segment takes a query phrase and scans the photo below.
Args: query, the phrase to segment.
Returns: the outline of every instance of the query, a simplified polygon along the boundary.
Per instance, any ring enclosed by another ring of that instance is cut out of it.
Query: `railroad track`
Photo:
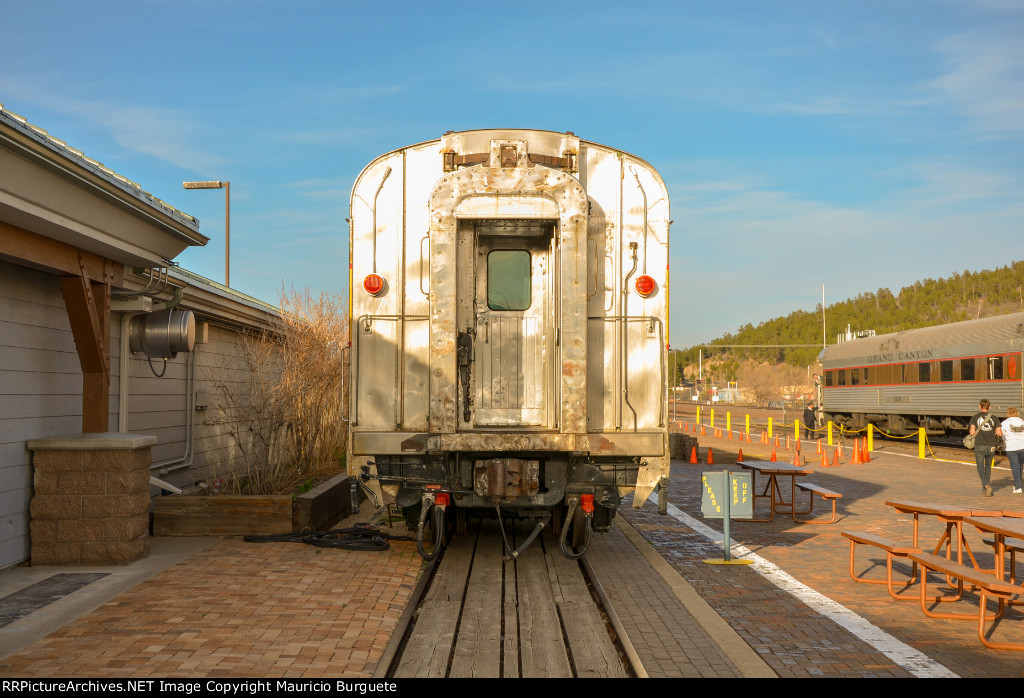
[[[472,521],[466,534],[453,538],[419,586],[420,598],[412,602],[407,626],[394,635],[402,639],[390,648],[380,666],[387,678],[420,677],[443,678],[496,677],[621,678],[642,675],[643,669],[630,661],[630,644],[614,630],[614,612],[610,616],[598,599],[602,595],[588,577],[587,566],[560,556],[556,540],[543,534],[517,560],[503,561],[504,552],[500,530],[495,520]],[[523,540],[527,534],[526,524],[505,523],[507,535]]]

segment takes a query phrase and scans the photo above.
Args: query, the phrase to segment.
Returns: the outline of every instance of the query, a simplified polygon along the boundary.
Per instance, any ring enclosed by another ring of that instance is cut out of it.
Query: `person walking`
[[[1020,494],[1024,491],[1022,487],[1022,464],[1024,464],[1024,419],[1020,418],[1018,407],[1008,407],[1006,413],[1008,418],[1003,420],[1001,426],[1002,434],[1005,441],[1005,450],[1010,466],[1014,482],[1013,493]]]
[[[988,399],[982,399],[979,403],[980,412],[973,416],[970,421],[969,432],[975,439],[974,449],[978,473],[981,483],[984,496],[989,497],[993,496],[990,484],[991,471],[996,449],[999,445],[999,439],[1003,434],[998,421],[988,412],[991,404]]]

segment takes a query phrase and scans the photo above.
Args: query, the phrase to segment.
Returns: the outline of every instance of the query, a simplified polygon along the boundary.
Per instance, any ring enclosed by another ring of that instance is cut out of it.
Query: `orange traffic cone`
[[[697,449],[695,445],[691,450],[691,454],[689,462],[691,464],[698,464]]]
[[[835,448],[833,452],[833,457],[832,466],[839,466],[840,464],[839,460],[840,454],[840,448]]]
[[[859,446],[859,439],[854,439],[853,447],[853,451],[850,463],[853,464],[860,464],[862,463],[860,455]]]
[[[780,447],[780,438],[777,434],[775,437],[775,447],[778,448]]]
[[[777,458],[775,450],[773,449],[771,454],[770,461],[771,462],[777,462]]]
[[[867,463],[871,462],[871,460],[867,444],[867,437],[864,437],[863,441],[862,454],[862,462]]]
[[[744,462],[742,449],[739,449],[736,461],[737,463],[741,463]]]
[[[821,439],[817,439],[817,448],[816,453],[818,454],[822,454],[823,452],[821,444]]]
[[[789,435],[787,433],[786,439],[785,446],[787,450],[791,448],[791,444]]]
[[[727,433],[726,438],[731,440],[733,438],[731,428]]]
[[[827,454],[823,453],[822,454],[822,460],[821,467],[830,467],[830,465],[828,462]]]
[[[793,451],[793,465],[797,467],[802,467],[802,461],[800,451],[798,448]]]
[[[842,445],[838,443],[835,450],[837,450],[839,454],[840,457],[845,457],[842,449]]]
[[[712,449],[709,446],[708,450],[706,463],[709,464],[714,464]]]
[[[704,425],[702,423],[701,427],[700,432],[702,436],[705,436],[706,434],[706,429]]]

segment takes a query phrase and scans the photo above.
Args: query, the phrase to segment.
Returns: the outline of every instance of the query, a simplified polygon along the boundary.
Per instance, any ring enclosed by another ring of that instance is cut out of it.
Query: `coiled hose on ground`
[[[316,547],[342,549],[360,551],[383,551],[389,549],[389,540],[413,540],[406,536],[394,536],[370,527],[353,527],[323,531],[297,531],[284,534],[258,535],[246,535],[243,539],[248,542],[292,542],[308,544]]]
[[[586,552],[589,546],[591,538],[591,532],[589,516],[584,518],[583,542],[579,552],[574,552],[568,542],[568,534],[570,526],[574,524],[574,519],[576,511],[579,505],[578,499],[572,497],[568,504],[568,510],[559,538],[559,544],[561,553],[567,558],[575,560],[581,558]]]

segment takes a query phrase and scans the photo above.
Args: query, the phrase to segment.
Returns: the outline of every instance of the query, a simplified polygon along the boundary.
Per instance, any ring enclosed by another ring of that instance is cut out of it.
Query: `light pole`
[[[230,182],[226,181],[196,181],[192,182],[183,182],[184,189],[218,189],[223,188],[225,191],[225,205],[226,209],[225,226],[225,286],[230,288]]]

